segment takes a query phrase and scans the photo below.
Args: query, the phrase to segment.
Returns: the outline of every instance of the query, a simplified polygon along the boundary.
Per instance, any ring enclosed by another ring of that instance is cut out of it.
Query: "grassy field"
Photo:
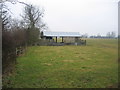
[[[18,64],[16,65],[16,69],[15,73],[6,78],[6,80],[11,81],[8,84],[4,82],[3,84],[7,87],[20,88],[103,88],[111,86],[118,83],[118,44],[117,39],[87,39],[87,45],[85,46],[38,46],[28,47],[26,53],[22,56],[18,57],[17,60]]]

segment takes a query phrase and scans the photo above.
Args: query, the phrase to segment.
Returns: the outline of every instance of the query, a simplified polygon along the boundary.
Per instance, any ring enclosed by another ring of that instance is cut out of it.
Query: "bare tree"
[[[114,38],[115,38],[116,34],[113,30],[111,33],[111,37]]]
[[[34,28],[39,26],[39,25],[43,26],[40,24],[42,24],[42,20],[41,20],[43,16],[44,12],[43,8],[41,11],[38,7],[32,5],[28,5],[26,6],[25,7],[24,11],[24,15],[22,15],[22,17],[27,25],[28,25],[29,28]],[[39,27],[39,28],[40,28],[41,27]]]
[[[113,30],[112,32],[108,32],[106,36],[106,37],[111,38],[115,38],[116,34]]]
[[[34,43],[39,39],[40,33],[41,28],[45,27],[46,25],[43,23],[42,18],[44,14],[44,10],[42,8],[41,10],[37,7],[32,5],[29,5],[25,6],[24,10],[24,14],[22,16],[25,26],[26,24],[28,29],[27,30],[27,38],[28,44],[33,44]]]
[[[10,26],[10,23],[9,23],[11,16],[9,14],[9,10],[8,10],[6,5],[4,3],[0,3],[0,16],[2,20],[2,29],[3,31],[7,30]]]
[[[21,23],[21,21],[17,19],[11,19],[10,25],[11,27],[10,26],[11,30],[12,31],[16,29],[17,31],[17,28],[22,28]]]

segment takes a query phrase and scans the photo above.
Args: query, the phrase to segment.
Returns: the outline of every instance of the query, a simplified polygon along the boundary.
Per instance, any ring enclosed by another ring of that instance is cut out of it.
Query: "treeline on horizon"
[[[120,35],[115,35],[117,34],[113,31],[111,32],[109,32],[105,35],[107,36],[103,36],[99,34],[97,35],[88,36],[88,34],[87,33],[82,35],[83,38],[104,38],[108,39],[115,38],[120,38]]]

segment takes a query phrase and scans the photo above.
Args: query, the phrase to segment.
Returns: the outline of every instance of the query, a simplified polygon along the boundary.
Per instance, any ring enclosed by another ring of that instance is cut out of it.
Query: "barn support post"
[[[57,42],[57,36],[56,38],[56,44]]]
[[[75,37],[75,42],[78,42],[78,37]]]
[[[62,44],[63,42],[63,36],[62,38]]]
[[[49,43],[50,41],[50,36],[49,38]]]
[[[86,39],[85,41],[85,46],[86,44]]]

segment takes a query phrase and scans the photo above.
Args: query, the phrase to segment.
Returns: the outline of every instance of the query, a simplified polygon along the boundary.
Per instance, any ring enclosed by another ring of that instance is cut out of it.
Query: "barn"
[[[47,41],[52,45],[52,44],[57,45],[86,45],[86,40],[82,40],[82,38],[79,32],[58,32],[46,31],[42,31],[41,34],[41,39]]]

